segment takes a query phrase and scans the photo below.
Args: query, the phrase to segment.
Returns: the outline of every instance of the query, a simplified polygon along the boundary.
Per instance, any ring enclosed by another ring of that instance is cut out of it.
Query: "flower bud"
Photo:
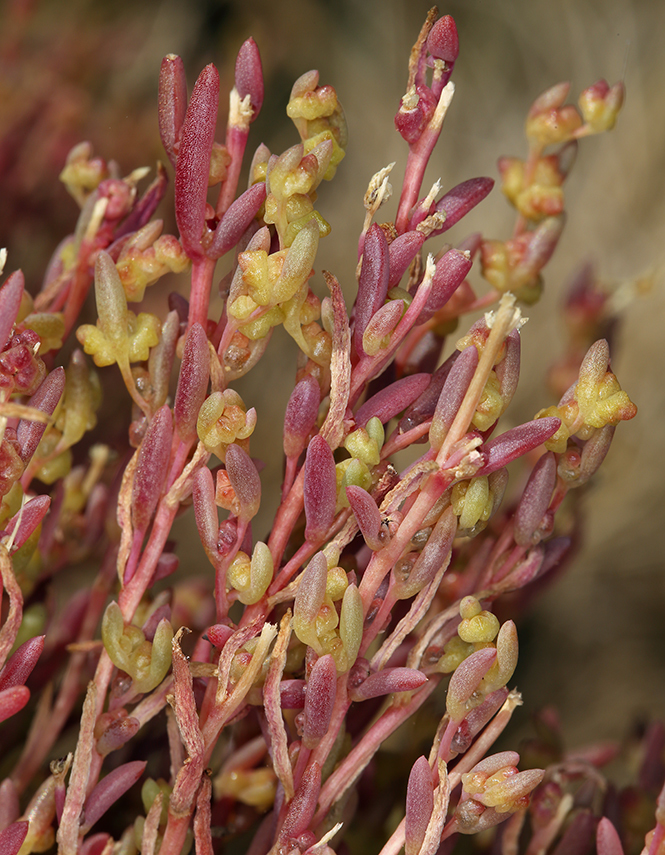
[[[613,128],[625,97],[625,91],[623,83],[619,82],[610,88],[605,80],[601,79],[596,83],[583,91],[580,96],[578,101],[584,120],[593,133],[601,133]]]

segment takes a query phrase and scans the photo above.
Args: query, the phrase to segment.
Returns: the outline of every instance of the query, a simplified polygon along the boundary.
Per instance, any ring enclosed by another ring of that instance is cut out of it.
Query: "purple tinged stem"
[[[240,505],[239,520],[246,522],[252,519],[258,511],[261,499],[261,481],[255,465],[248,454],[237,444],[231,444],[226,451],[225,460],[226,470],[230,481]]]
[[[150,422],[140,447],[132,492],[132,524],[137,531],[145,531],[156,508],[166,478],[171,448],[173,426],[171,409],[165,404],[155,414]]]
[[[381,390],[365,402],[358,410],[355,417],[357,426],[363,428],[372,417],[378,417],[383,424],[407,408],[423,394],[431,382],[431,375],[424,373],[419,373],[402,378]]]
[[[49,373],[28,402],[29,406],[51,416],[60,400],[64,390],[65,382],[65,368],[59,367]],[[23,418],[19,423],[17,431],[17,437],[19,448],[19,454],[24,463],[28,462],[36,450],[46,428],[46,424],[31,421]]]
[[[211,154],[216,125],[219,95],[219,75],[214,65],[210,64],[203,69],[196,82],[182,126],[180,144],[176,166],[175,183],[175,205],[176,219],[184,249],[191,259],[200,259],[204,255],[201,243],[205,222],[205,211]]]
[[[429,764],[424,756],[420,756],[413,765],[408,782],[406,798],[405,833],[405,855],[418,855],[425,837],[426,830],[432,814],[434,803],[432,775]]]
[[[309,541],[315,542],[323,539],[334,520],[337,495],[335,462],[331,449],[323,437],[317,435],[310,442],[307,448],[304,470],[304,504],[306,523],[305,538]]]
[[[325,735],[328,731],[335,701],[337,686],[337,673],[333,655],[327,654],[318,659],[311,670],[305,693],[304,714],[303,743],[306,748],[313,749]]]
[[[200,324],[196,323],[189,328],[185,342],[174,405],[175,429],[181,441],[189,444],[195,439],[197,420],[200,408],[205,399],[210,373],[210,357],[207,336]]]

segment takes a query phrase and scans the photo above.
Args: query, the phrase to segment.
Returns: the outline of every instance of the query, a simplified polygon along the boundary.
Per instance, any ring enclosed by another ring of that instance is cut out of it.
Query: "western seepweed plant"
[[[522,699],[509,685],[519,656],[516,625],[494,614],[503,597],[526,601],[566,557],[574,532],[557,530],[556,513],[594,475],[608,451],[616,425],[637,412],[610,369],[608,343],[594,338],[607,322],[607,299],[586,269],[578,277],[565,308],[572,348],[553,372],[560,402],[510,430],[497,429],[518,385],[522,305],[538,303],[543,271],[565,222],[563,187],[580,138],[612,128],[623,101],[623,86],[598,82],[567,106],[568,84],[558,84],[535,100],[526,118],[528,156],[499,160],[503,192],[518,212],[514,233],[504,241],[473,234],[453,248],[439,238],[491,192],[490,178],[468,179],[448,192],[421,183],[453,96],[458,40],[454,22],[433,9],[414,47],[395,125],[409,149],[394,221],[379,223],[378,211],[391,194],[391,164],[373,176],[363,200],[366,214],[357,249],[357,297],[349,315],[336,276],[324,271],[326,297],[311,289],[318,244],[332,229],[315,207],[319,185],[333,178],[348,145],[344,115],[335,91],[312,70],[295,81],[287,109],[302,141],[278,156],[260,144],[250,163],[248,189],[237,192],[251,124],[262,107],[263,83],[258,49],[250,38],[238,52],[225,142],[215,141],[220,81],[214,65],[204,68],[189,97],[182,60],[164,58],[159,89],[159,132],[175,174],[176,239],[154,217],[168,180],[165,167],[139,196],[142,168],[125,177],[83,143],[71,152],[61,178],[82,209],[75,232],[57,248],[37,296],[29,297],[19,270],[0,289],[1,567],[6,603],[0,635],[0,709],[3,720],[33,712],[21,750],[0,786],[1,852],[122,853],[206,853],[252,828],[253,838],[236,852],[322,855],[343,850],[362,791],[382,793],[376,753],[409,719],[430,722],[445,691],[445,711],[437,711],[426,755],[412,745],[405,800],[394,822],[380,853],[449,852],[458,837],[500,827],[502,853],[587,852],[595,834],[600,855],[620,855],[630,836],[598,770],[615,752],[600,745],[572,758],[557,747],[557,722],[544,713],[538,750],[546,768],[521,763],[516,751],[490,752]],[[294,387],[284,414],[282,500],[265,541],[251,527],[261,503],[260,450],[251,445],[258,412],[232,386],[257,364],[280,324],[299,345]],[[124,454],[89,441],[101,395],[97,369],[118,365],[131,419]],[[179,565],[169,533],[177,513],[190,502],[214,582],[207,590],[180,574],[170,589],[161,584]],[[96,581],[58,612],[38,600],[52,578],[93,560],[99,567]],[[129,309],[166,273],[192,271],[189,301],[172,294],[164,317]],[[115,842],[99,820],[141,782],[142,809]],[[665,798],[661,792],[644,853],[664,852]],[[509,464],[520,458],[528,471],[519,495],[504,504]],[[72,718],[80,716],[76,746],[54,761],[54,746]],[[645,762],[639,782],[650,793],[662,786],[662,767]],[[78,324],[94,277],[97,322]],[[400,472],[392,463],[395,453],[412,446],[422,453]],[[170,605],[185,591],[184,625],[174,628]],[[56,368],[62,345],[74,332],[81,347]],[[467,279],[475,261],[489,288],[479,295]],[[662,728],[646,736],[647,758],[662,750]],[[207,317],[215,284],[225,301],[220,317]],[[211,617],[183,654],[187,623],[196,630],[203,614]],[[460,337],[458,323],[478,309],[486,313]],[[217,283],[216,264],[230,257],[231,272]],[[42,692],[30,708],[29,679]]]

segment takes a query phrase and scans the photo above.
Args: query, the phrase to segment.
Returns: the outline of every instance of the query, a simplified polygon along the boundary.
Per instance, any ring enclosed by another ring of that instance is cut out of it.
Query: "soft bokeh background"
[[[610,455],[585,503],[587,538],[571,572],[542,601],[521,630],[523,646],[518,682],[530,711],[548,702],[558,705],[571,744],[594,738],[619,737],[638,719],[665,715],[665,503],[663,454],[665,399],[661,377],[665,364],[665,294],[663,276],[665,233],[665,98],[664,3],[651,0],[454,0],[439,9],[456,17],[462,51],[455,71],[456,95],[427,177],[449,187],[477,174],[495,177],[498,155],[524,155],[523,120],[531,100],[551,84],[570,79],[573,96],[600,77],[624,80],[629,95],[615,131],[583,142],[567,190],[569,221],[559,248],[547,270],[546,293],[523,333],[523,375],[512,417],[526,419],[550,402],[542,379],[548,364],[562,349],[557,313],[568,278],[582,260],[594,260],[603,279],[616,286],[646,271],[655,271],[653,290],[627,306],[612,366],[639,408],[638,418],[619,429]],[[10,248],[9,269],[22,265],[31,287],[37,289],[46,259],[63,236],[72,230],[77,211],[56,180],[70,146],[89,138],[98,154],[118,160],[124,173],[162,157],[156,122],[157,77],[162,56],[170,51],[183,55],[191,84],[204,64],[213,60],[221,71],[223,92],[231,86],[235,51],[252,34],[262,51],[267,97],[249,146],[264,142],[275,152],[297,141],[284,110],[293,79],[314,66],[335,86],[346,110],[352,142],[334,183],[321,189],[319,206],[334,232],[321,246],[318,267],[333,270],[351,296],[364,189],[372,173],[394,159],[396,184],[400,180],[406,149],[393,127],[393,116],[406,81],[406,59],[429,5],[418,0],[284,0],[95,2],[91,0],[7,0],[0,8],[0,245]],[[251,449],[268,463],[263,480],[278,483],[281,437],[268,437],[282,411],[293,372],[293,353],[283,337],[276,336],[273,353],[242,393],[259,411],[259,426]],[[515,218],[497,190],[450,236],[453,241],[478,228],[488,237],[508,237]]]

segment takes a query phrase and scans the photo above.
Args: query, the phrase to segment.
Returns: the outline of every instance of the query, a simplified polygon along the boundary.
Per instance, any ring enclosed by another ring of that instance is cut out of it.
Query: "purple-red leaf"
[[[4,855],[17,855],[27,835],[30,822],[23,820],[12,823],[0,833],[0,852]]]
[[[376,393],[359,408],[355,416],[357,427],[364,427],[372,417],[378,417],[383,424],[407,408],[423,394],[430,382],[431,376],[426,373],[419,373],[402,378]]]
[[[210,64],[204,68],[196,82],[182,127],[175,177],[175,214],[183,246],[188,256],[195,259],[202,258],[204,254],[201,244],[205,222],[205,211],[211,155],[216,126],[219,95],[219,75],[214,65]]]
[[[171,163],[175,168],[177,157],[176,149],[187,108],[187,86],[184,65],[182,59],[177,55],[169,54],[162,61],[159,80],[158,101],[158,114],[159,130],[162,143]]]
[[[557,417],[545,417],[540,419],[533,420],[508,431],[491,441],[482,449],[486,456],[487,462],[477,475],[487,475],[504,466],[547,441],[559,429],[561,422]]]
[[[432,424],[430,430],[430,440],[432,447],[438,450],[441,446],[452,424],[464,398],[474,375],[478,364],[478,353],[474,345],[469,345],[456,359],[447,376],[438,400],[432,419]]]
[[[36,664],[43,650],[45,636],[41,635],[30,639],[22,644],[12,655],[0,673],[0,692],[15,686],[23,686]]]
[[[92,827],[111,806],[128,790],[138,781],[147,765],[147,761],[131,761],[113,770],[97,784],[85,803],[84,810],[84,826],[86,830]]]
[[[158,502],[167,473],[170,454],[173,428],[171,409],[165,404],[152,417],[140,447],[132,491],[132,522],[136,530],[145,531]]]
[[[258,511],[261,499],[261,481],[255,465],[248,454],[237,444],[230,444],[226,450],[225,461],[226,470],[232,487],[240,505],[239,518],[245,521],[252,519]]]
[[[388,249],[389,255],[389,271],[388,290],[398,285],[402,277],[420,250],[425,240],[425,236],[421,231],[413,230],[404,233],[393,240]]]
[[[425,756],[420,756],[413,765],[408,782],[406,798],[405,833],[405,855],[417,855],[420,851],[432,813],[434,804],[432,779],[430,767]]]
[[[206,550],[213,553],[216,549],[219,523],[215,501],[215,488],[212,474],[208,468],[204,466],[194,474],[193,479],[192,491],[195,519],[199,536]]]
[[[472,266],[472,260],[467,254],[456,249],[450,249],[436,264],[431,290],[424,307],[417,319],[415,325],[423,324],[432,318],[436,312],[444,306],[458,287],[464,281]]]
[[[39,410],[49,416],[52,415],[63,394],[65,383],[65,369],[59,366],[49,373],[29,400],[28,405],[33,408]],[[28,462],[34,453],[46,429],[46,424],[25,419],[20,420],[17,430],[17,437],[19,448],[19,454],[24,463]]]
[[[35,497],[27,502],[12,518],[6,527],[7,534],[11,535],[18,526],[18,529],[14,535],[12,551],[15,551],[23,546],[39,525],[48,511],[51,501],[51,497],[42,495]]]
[[[12,331],[13,326],[16,320],[24,289],[24,277],[22,271],[19,270],[12,273],[8,278],[0,290],[0,351],[4,347],[8,340]]]
[[[365,236],[363,256],[355,306],[355,320],[353,340],[356,353],[363,354],[362,337],[369,320],[383,303],[387,295],[389,276],[389,263],[388,246],[385,235],[380,227],[375,222],[370,228]]]
[[[18,712],[26,705],[30,697],[30,691],[24,686],[12,686],[0,692],[0,722],[4,721]]]
[[[253,113],[251,121],[255,120],[258,115],[262,105],[264,96],[264,87],[260,54],[254,39],[249,38],[242,45],[237,55],[235,67],[235,86],[241,98],[249,94]]]
[[[404,667],[388,668],[369,675],[365,681],[358,686],[350,689],[349,694],[353,701],[357,702],[397,692],[413,691],[427,682],[427,677],[420,670]]]
[[[358,486],[351,485],[346,487],[346,495],[363,537],[369,548],[376,551],[382,548],[384,544],[380,537],[381,529],[381,515],[375,501],[367,491]]]
[[[327,733],[334,705],[337,685],[337,673],[333,655],[327,654],[318,659],[312,668],[306,688],[304,710],[303,744],[308,748],[315,748],[318,743]]]
[[[557,479],[557,465],[555,456],[553,452],[548,452],[539,458],[530,475],[515,512],[514,521],[514,532],[515,540],[518,545],[524,546],[532,544],[535,535],[549,506]]]
[[[442,228],[433,232],[433,235],[441,234],[453,226],[488,195],[495,183],[491,178],[479,177],[461,183],[444,195],[436,204],[436,211],[446,215],[446,219]]]
[[[232,203],[217,226],[207,256],[212,259],[218,259],[236,245],[254,219],[266,197],[266,187],[265,182],[260,182],[253,185]]]
[[[297,458],[302,452],[309,435],[316,423],[320,401],[320,390],[319,385],[315,378],[307,373],[296,385],[291,395],[285,411],[283,441],[284,454],[289,458]]]
[[[205,399],[210,371],[210,357],[207,337],[201,325],[195,322],[188,331],[184,348],[174,405],[175,429],[182,442],[189,443],[193,441],[196,435],[196,428],[199,411]]]
[[[324,438],[317,434],[310,442],[307,449],[304,471],[304,504],[306,523],[305,537],[309,541],[315,542],[324,538],[334,519],[337,495],[335,462],[331,449]]]
[[[279,833],[279,841],[285,843],[290,840],[297,839],[308,827],[314,815],[321,787],[321,766],[316,762],[312,762],[304,773],[300,784],[290,804],[282,827]]]

